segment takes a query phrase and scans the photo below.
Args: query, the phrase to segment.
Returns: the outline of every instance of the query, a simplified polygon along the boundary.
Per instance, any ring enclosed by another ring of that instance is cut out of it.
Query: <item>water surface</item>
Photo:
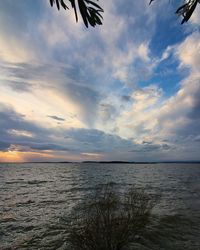
[[[70,214],[76,204],[87,195],[94,191],[98,185],[110,182],[114,183],[121,188],[126,188],[133,184],[137,187],[141,187],[145,188],[147,192],[161,195],[161,198],[153,211],[153,218],[148,230],[141,242],[135,245],[135,249],[154,249],[173,250],[183,249],[200,250],[200,244],[200,164],[100,164],[94,163],[66,164],[50,163],[42,164],[29,163],[25,164],[0,164],[0,249],[69,249],[67,242],[67,225],[70,219]]]

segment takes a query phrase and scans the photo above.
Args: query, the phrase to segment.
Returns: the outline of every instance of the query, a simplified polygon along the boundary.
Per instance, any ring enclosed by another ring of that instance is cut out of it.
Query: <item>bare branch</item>
[[[106,185],[96,193],[96,195],[84,203],[79,210],[75,213],[73,222],[70,227],[69,239],[68,240],[72,245],[74,250],[120,250],[128,246],[136,240],[136,236],[141,235],[149,221],[151,212],[151,210],[155,204],[155,199],[143,191],[132,188],[123,194],[116,192],[116,187]]]

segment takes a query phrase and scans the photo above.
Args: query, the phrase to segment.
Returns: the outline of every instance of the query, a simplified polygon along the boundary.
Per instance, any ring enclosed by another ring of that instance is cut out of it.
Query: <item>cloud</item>
[[[7,151],[9,149],[10,145],[10,144],[6,142],[0,141],[0,151]]]
[[[8,49],[16,60],[12,60],[8,57],[2,56],[1,61],[1,78],[3,82],[3,88],[9,87],[16,92],[20,93],[21,97],[20,101],[9,98],[11,106],[16,103],[16,110],[19,112],[29,113],[30,118],[39,120],[43,124],[53,125],[47,119],[43,118],[48,111],[53,107],[53,111],[61,117],[65,117],[69,116],[58,103],[69,108],[77,119],[72,122],[74,126],[84,127],[85,126],[94,127],[98,119],[97,114],[100,106],[103,102],[103,94],[108,91],[112,91],[112,84],[115,85],[115,81],[119,80],[126,85],[135,86],[136,82],[142,77],[147,78],[151,75],[154,63],[149,48],[148,41],[151,35],[154,19],[154,11],[147,7],[145,1],[141,1],[139,4],[129,3],[132,10],[146,9],[141,13],[135,12],[134,18],[128,18],[127,14],[121,11],[120,5],[113,2],[102,1],[102,4],[106,11],[104,18],[104,26],[98,28],[93,30],[85,30],[81,22],[75,25],[74,15],[71,11],[67,12],[63,11],[58,12],[55,8],[50,8],[48,1],[42,4],[38,1],[34,5],[29,3],[22,4],[11,3],[10,1],[6,4],[1,2],[2,16],[2,22],[5,26],[2,30],[4,42],[12,40],[12,44],[7,43]],[[129,36],[130,30],[130,26],[132,31],[137,29],[138,34],[133,40],[129,39],[124,43],[122,38],[125,35]],[[140,24],[142,24],[143,18],[147,19],[148,32],[141,32],[142,36],[139,36]],[[33,117],[32,109],[35,112],[37,106],[41,107],[38,115]],[[60,101],[50,105],[52,96]],[[28,56],[23,56],[20,47],[22,47]],[[41,91],[45,91],[45,96],[41,98]],[[22,99],[27,101],[28,105],[22,104]],[[30,13],[28,20],[27,19],[26,13]],[[30,6],[34,8],[30,12]],[[115,23],[115,29],[113,29],[113,23]],[[3,100],[8,99],[6,95]],[[17,9],[17,14],[13,12]],[[7,37],[12,37],[12,39],[7,39]],[[13,48],[18,48],[14,52]],[[12,16],[11,20],[7,17]],[[31,31],[28,27],[32,27]],[[2,51],[6,51],[3,47]],[[28,95],[24,94],[28,91]]]
[[[121,98],[123,101],[127,102],[131,101],[131,96],[127,95],[122,95]]]
[[[200,89],[199,58],[199,43],[200,39],[199,34],[193,33],[182,42],[174,47],[172,54],[179,62],[179,70],[181,71],[188,67],[190,74],[181,82],[179,90],[175,94],[168,98],[164,98],[162,89],[160,89],[155,85],[142,88],[137,90],[132,93],[132,107],[130,111],[125,111],[117,121],[120,135],[128,138],[132,137],[135,142],[142,144],[142,141],[148,140],[152,141],[154,145],[149,148],[147,144],[143,149],[147,146],[147,151],[156,147],[160,149],[170,151],[177,152],[177,157],[190,157],[187,155],[192,155],[193,157],[197,157],[197,140],[194,138],[198,138],[200,131],[200,111]],[[169,144],[161,143],[167,140]],[[190,153],[186,153],[187,149]]]
[[[77,128],[65,129],[53,129],[49,128],[49,129],[39,126],[26,120],[26,117],[22,115],[17,113],[10,107],[1,104],[0,116],[1,136],[1,150],[7,150],[15,152],[36,152],[41,153],[45,151],[58,152],[70,152],[77,155],[77,156],[83,153],[102,154],[106,154],[109,152],[126,151],[135,145],[131,142],[133,141],[123,139],[116,135],[108,134],[102,131],[95,129],[81,129]]]
[[[196,33],[192,33],[192,35],[188,36],[177,48],[177,54],[178,58],[180,61],[180,67],[188,67],[194,72],[192,73],[199,72],[200,64],[200,33],[198,32],[194,32]]]
[[[34,137],[34,134],[33,133],[29,131],[23,130],[10,129],[6,131],[8,132],[8,133],[17,137]]]
[[[30,138],[28,139],[34,138],[33,134],[37,134],[38,138],[41,137],[41,139],[48,135],[46,130],[41,127],[38,126],[33,123],[30,122],[25,120],[25,115],[15,112],[12,107],[1,104],[0,105],[0,120],[1,134],[1,138],[3,138],[7,141],[11,143],[19,141],[24,139],[24,137]]]
[[[47,117],[51,118],[58,121],[65,121],[65,119],[54,115],[53,116],[49,115]]]
[[[141,144],[139,145],[134,149],[129,152],[143,153],[156,152],[156,151],[159,152],[166,151],[172,149],[170,148],[172,147],[167,144],[153,144],[149,143],[151,144],[144,144],[146,145]]]
[[[198,26],[198,9],[191,18],[192,24],[186,32],[182,30],[172,12],[174,6],[162,0],[149,7],[147,0],[135,1],[128,0],[125,4],[120,0],[112,1],[102,0],[101,4],[105,10],[104,17],[104,25],[93,29],[86,29],[81,21],[76,24],[73,11],[59,11],[55,8],[51,8],[48,1],[18,2],[8,1],[0,1],[0,83],[1,99],[0,118],[1,140],[0,149],[5,150],[9,147],[12,151],[37,153],[29,158],[40,157],[39,153],[44,153],[43,157],[64,157],[83,159],[80,157],[121,158],[128,159],[139,158],[145,153],[146,159],[157,157],[171,157],[175,151],[180,158],[185,152],[186,148],[190,149],[190,155],[195,155],[199,141],[200,94],[199,85],[199,70],[200,66],[199,43],[200,39],[199,32],[193,32]],[[163,8],[166,13],[162,16]]]
[[[38,58],[41,54],[40,46],[42,40],[38,38],[38,34],[34,33],[30,36],[30,26],[32,31],[37,27],[39,17],[41,16],[43,11],[42,4],[37,1],[33,3],[24,2],[19,3],[8,0],[6,3],[1,1],[0,6],[0,28],[1,32],[0,41],[0,58],[7,62],[20,63],[25,62],[29,62]],[[30,13],[31,9],[31,17],[26,13]]]
[[[193,14],[190,19],[190,23],[191,21],[193,25],[197,25],[197,27],[199,27],[200,21],[200,7],[198,3],[197,6]]]
[[[20,93],[21,92],[30,92],[32,87],[32,85],[28,83],[23,82],[11,81],[7,81],[9,80],[5,81],[4,79],[4,81],[12,90]]]
[[[144,139],[139,139],[142,135],[143,136],[150,134],[157,125],[157,120],[153,116],[153,114],[161,102],[163,93],[159,87],[155,85],[149,85],[148,87],[140,88],[134,91],[131,95],[131,103],[128,109],[121,112],[119,117],[116,120],[116,125],[118,128],[119,133],[122,137],[129,138],[138,138],[139,141]]]
[[[29,142],[28,146],[30,147],[29,151],[31,149],[41,151],[45,150],[46,152],[46,150],[61,151],[69,151],[73,149],[68,149],[68,148],[63,146],[50,143],[39,143],[41,144],[36,143],[32,143],[30,144]]]
[[[103,103],[100,105],[100,109],[99,114],[101,118],[103,121],[104,122],[110,121],[111,120],[116,117],[117,111],[114,105]]]
[[[22,115],[17,113],[10,107],[1,104],[0,109],[0,117],[1,137],[5,142],[0,142],[1,150],[10,148],[11,151],[21,151],[25,152],[38,151],[38,152],[46,150],[61,151],[68,151],[68,148],[63,144],[61,139],[59,142],[59,137],[61,136],[58,131],[51,129],[47,129],[30,122],[25,119],[26,117]]]
[[[73,102],[74,104],[78,106],[79,111],[79,115],[84,122],[84,123],[89,125],[90,127],[94,124],[97,113],[98,106],[100,99],[101,101],[101,96],[99,92],[98,92],[94,89],[90,87],[75,83],[68,83],[63,86],[63,91],[65,92],[66,98],[67,98]]]
[[[69,138],[76,142],[76,146],[79,145],[79,150],[83,150],[81,149],[84,148],[84,150],[88,150],[92,152],[105,152],[112,151],[118,149],[122,149],[126,150],[128,146],[132,145],[132,142],[128,140],[125,140],[116,135],[108,134],[102,131],[95,129],[68,129],[70,130],[65,131],[65,138],[69,139]]]

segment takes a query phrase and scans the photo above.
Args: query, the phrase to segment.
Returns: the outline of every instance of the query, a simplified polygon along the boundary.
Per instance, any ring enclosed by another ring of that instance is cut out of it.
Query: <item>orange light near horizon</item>
[[[7,152],[0,152],[0,162],[22,162],[23,160],[23,159],[19,153],[20,152],[14,151],[9,151]]]
[[[0,163],[10,163],[21,162],[48,161],[53,161],[51,162],[58,161],[74,161],[95,160],[100,160],[103,155],[102,154],[92,153],[85,152],[80,154],[70,154],[63,151],[59,151],[47,150],[39,152],[23,151],[18,151],[14,149],[13,150],[7,151],[6,152],[0,151]]]
[[[1,152],[0,150],[0,162],[23,162],[34,161],[34,159],[42,159],[40,160],[47,159],[51,159],[55,157],[53,155],[48,153],[32,152],[25,152],[13,151]]]

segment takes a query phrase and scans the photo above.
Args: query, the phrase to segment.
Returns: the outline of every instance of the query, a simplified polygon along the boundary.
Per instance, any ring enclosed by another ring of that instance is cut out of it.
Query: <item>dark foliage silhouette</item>
[[[197,5],[197,3],[200,3],[200,1],[198,0],[190,0],[188,1],[183,5],[177,9],[176,14],[184,16],[183,17],[183,19],[181,23],[183,24],[183,23],[188,21],[192,15]]]
[[[78,1],[78,4],[79,10],[83,20],[86,27],[88,27],[88,23],[89,24],[92,26],[101,25],[103,17],[102,18],[101,12],[103,12],[103,10],[98,4],[93,1],[87,0],[68,0],[68,2],[70,2],[73,9],[74,9],[76,21],[78,21],[77,7],[76,5]],[[66,9],[64,10],[69,9],[67,5],[64,0],[50,0],[50,3],[52,7],[55,3],[59,11],[60,7]]]
[[[178,8],[175,13],[178,15],[183,17],[181,24],[182,24],[188,21],[192,15],[194,11],[195,10],[198,3],[200,3],[200,0],[187,0],[183,1],[186,2]],[[156,0],[150,0],[150,4],[154,1]]]
[[[95,196],[85,202],[74,214],[74,218],[69,230],[69,238],[68,240],[71,245],[73,250],[123,250],[130,246],[143,232],[150,219],[151,210],[155,204],[155,200],[151,196],[146,194],[143,190],[138,190],[131,188],[126,192],[122,193],[116,192],[116,186],[106,185],[97,192]]]
[[[77,4],[78,2],[78,7],[84,23],[87,28],[90,25],[94,27],[94,26],[98,25],[102,25],[102,20],[103,18],[101,14],[104,10],[95,2],[99,0],[49,0],[51,5],[52,6],[56,5],[59,11],[61,7],[65,9],[69,9],[68,4],[67,6],[66,1],[70,2],[71,5],[74,10],[75,14],[76,21],[78,21]],[[198,3],[200,3],[200,0],[185,0],[183,5],[182,5],[176,10],[176,14],[181,16],[183,17],[182,24],[188,21],[192,15]],[[149,4],[150,4],[156,0],[150,0]]]

